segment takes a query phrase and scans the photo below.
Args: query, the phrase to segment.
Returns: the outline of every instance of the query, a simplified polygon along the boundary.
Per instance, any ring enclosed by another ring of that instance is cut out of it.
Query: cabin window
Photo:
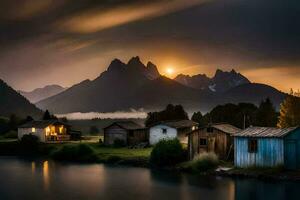
[[[200,141],[199,141],[201,146],[206,146],[207,144],[207,139],[201,138],[200,137]]]
[[[36,129],[33,127],[32,126],[31,132],[34,133],[36,132]]]
[[[207,130],[208,133],[213,133],[213,127],[208,127]]]
[[[248,141],[248,152],[251,153],[256,153],[258,149],[257,142],[257,140],[255,139],[251,139],[249,140]]]
[[[167,133],[167,129],[166,128],[162,128],[162,133],[165,134]]]

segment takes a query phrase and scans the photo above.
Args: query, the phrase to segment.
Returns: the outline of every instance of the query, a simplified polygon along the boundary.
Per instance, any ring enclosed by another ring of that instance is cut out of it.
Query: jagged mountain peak
[[[158,70],[156,65],[149,61],[147,64],[146,69],[147,67],[147,72],[148,72],[147,74],[148,78],[153,79],[157,78],[161,75],[160,74]]]
[[[108,71],[119,71],[123,70],[126,66],[127,65],[118,59],[114,59],[110,64],[107,70]]]
[[[133,57],[128,61],[127,66],[130,67],[139,68],[141,69],[146,67],[141,61],[139,57],[140,56],[136,56],[134,57]]]

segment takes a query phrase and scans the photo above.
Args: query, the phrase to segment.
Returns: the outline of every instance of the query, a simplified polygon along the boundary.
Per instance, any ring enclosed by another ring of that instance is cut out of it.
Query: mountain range
[[[42,88],[38,88],[28,92],[26,91],[19,91],[19,93],[28,99],[31,103],[35,103],[42,100],[55,95],[64,91],[66,88],[63,87],[58,85],[48,85]]]
[[[55,95],[40,101],[35,104],[42,109],[48,109],[55,113],[86,112],[103,112],[124,111],[132,109],[144,109],[148,111],[154,110],[162,108],[168,103],[181,104],[189,111],[200,110],[205,112],[219,104],[230,103],[248,102],[257,104],[264,99],[270,97],[277,109],[285,96],[285,94],[270,86],[262,84],[252,83],[245,77],[234,70],[227,72],[218,69],[211,79],[204,74],[200,74],[195,76],[178,75],[174,80],[161,75],[154,64],[149,62],[145,65],[141,62],[139,57],[133,57],[128,63],[124,63],[118,59],[113,60],[106,70],[93,80],[85,80]]]
[[[12,88],[6,84],[3,80],[0,79],[0,116],[3,116],[8,117],[13,114],[17,115],[19,117],[25,117],[29,115],[33,117],[34,117],[38,118],[42,116],[42,111],[39,109],[33,104],[32,104],[24,97]]]
[[[222,70],[218,69],[217,69],[215,74],[214,77],[210,78],[208,77],[204,74],[200,74],[193,76],[179,74],[174,80],[182,84],[196,89],[205,90],[209,89],[213,92],[220,93],[226,92],[228,90],[237,86],[251,83],[248,79],[239,73],[238,73],[233,69],[229,72],[223,72]]]

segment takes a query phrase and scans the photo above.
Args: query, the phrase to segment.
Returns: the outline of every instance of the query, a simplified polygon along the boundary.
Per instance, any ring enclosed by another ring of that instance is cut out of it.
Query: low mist
[[[83,113],[79,112],[63,114],[57,114],[55,115],[59,118],[65,117],[70,120],[84,120],[97,118],[106,119],[123,119],[142,118],[146,118],[148,113],[140,111],[134,111],[128,112],[116,111],[118,112],[113,112],[103,113],[95,112]]]

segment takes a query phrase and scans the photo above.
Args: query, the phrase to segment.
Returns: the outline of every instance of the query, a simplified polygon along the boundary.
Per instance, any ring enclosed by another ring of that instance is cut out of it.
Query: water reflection
[[[43,164],[43,176],[44,186],[45,190],[48,190],[49,188],[49,161],[44,161]]]
[[[198,199],[223,200],[235,200],[270,199],[274,200],[285,199],[298,199],[298,190],[300,183],[286,182],[268,182],[249,179],[233,179],[207,176],[207,177],[183,174],[166,171],[153,171],[141,168],[119,167],[114,167],[96,164],[92,165],[63,164],[50,161],[37,160],[33,161],[20,160],[16,158],[0,158],[0,199],[80,199],[121,199],[125,200],[138,199],[148,200],[155,199],[170,199],[175,200],[179,199],[190,200]]]
[[[36,166],[35,162],[33,160],[31,163],[31,167],[32,171],[31,169],[33,176],[35,174]]]

